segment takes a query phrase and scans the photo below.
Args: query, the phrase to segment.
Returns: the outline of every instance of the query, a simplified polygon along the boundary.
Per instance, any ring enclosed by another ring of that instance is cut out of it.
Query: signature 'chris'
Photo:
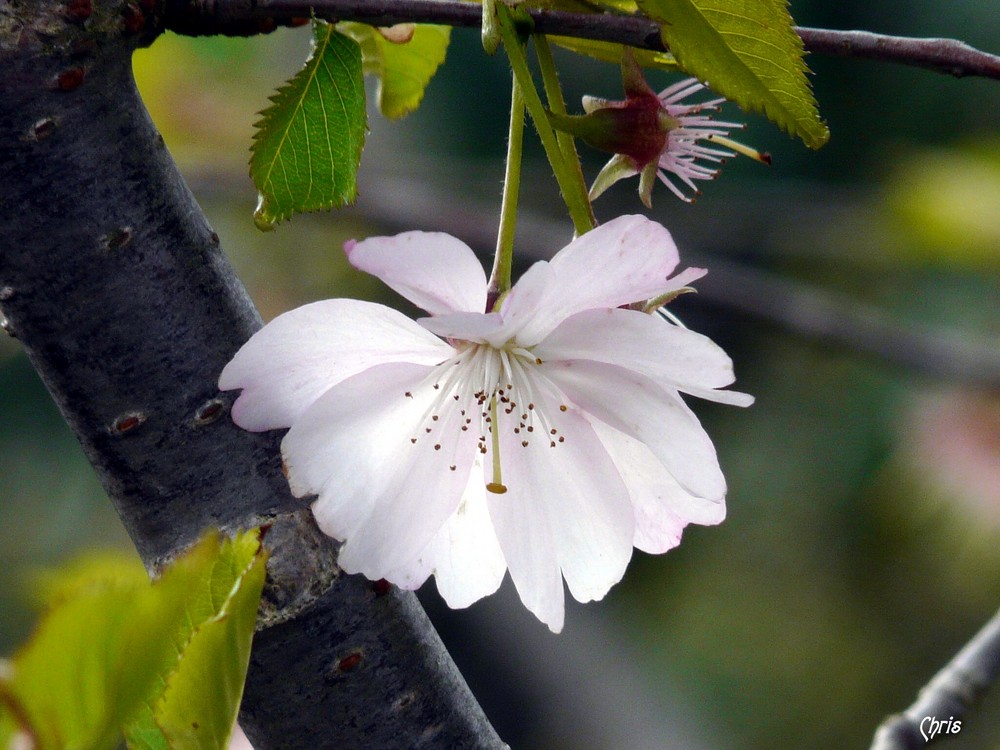
[[[351,264],[374,275],[430,314],[416,322],[383,305],[348,299],[318,301],[279,316],[250,339],[220,374],[221,389],[244,389],[232,408],[234,422],[251,431],[289,428],[281,449],[293,494],[316,497],[311,507],[322,531],[342,541],[338,564],[346,571],[416,589],[432,574],[447,604],[461,608],[497,590],[507,569],[526,607],[557,633],[564,622],[563,579],[577,601],[599,600],[622,577],[634,547],[657,554],[676,546],[687,523],[714,524],[724,519],[726,486],[712,442],[680,394],[746,407],[751,396],[721,389],[734,381],[731,359],[708,338],[644,312],[647,302],[676,294],[706,271],[690,268],[674,276],[679,255],[667,229],[643,217],[624,215],[578,238],[548,261],[534,264],[492,310],[487,310],[487,281],[481,265],[467,245],[446,234],[415,232],[348,243],[345,248]]]

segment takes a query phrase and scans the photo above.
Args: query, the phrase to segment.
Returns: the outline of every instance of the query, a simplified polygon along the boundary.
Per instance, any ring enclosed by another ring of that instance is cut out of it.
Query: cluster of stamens
[[[459,427],[462,432],[478,431],[476,446],[480,454],[487,455],[492,449],[493,481],[487,484],[487,490],[501,495],[508,490],[501,480],[499,431],[501,418],[506,425],[513,425],[513,434],[519,435],[522,448],[527,448],[533,439],[547,439],[552,449],[566,439],[536,407],[536,389],[541,384],[538,377],[530,373],[531,368],[543,363],[526,350],[515,346],[498,349],[485,344],[472,344],[447,361],[437,366],[428,378],[436,394],[420,421],[424,437],[430,437],[442,423],[442,414],[448,409],[458,409]],[[434,442],[434,450],[441,450],[441,442]],[[411,437],[411,443],[416,444],[421,435]],[[568,407],[561,403],[560,412],[566,412]],[[413,394],[407,390],[405,396],[413,399]],[[457,467],[451,464],[448,469],[455,471]]]

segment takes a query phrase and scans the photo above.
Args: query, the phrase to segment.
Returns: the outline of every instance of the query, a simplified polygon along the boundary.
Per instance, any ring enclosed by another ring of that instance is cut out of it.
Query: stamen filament
[[[491,399],[490,409],[491,419],[490,427],[492,442],[492,455],[493,481],[486,485],[487,490],[495,494],[505,494],[508,488],[502,483],[499,442],[499,430],[497,400],[495,394]]]
[[[759,151],[720,135],[710,134],[706,139],[719,144],[734,151],[764,164],[771,165],[772,159],[769,153]]]

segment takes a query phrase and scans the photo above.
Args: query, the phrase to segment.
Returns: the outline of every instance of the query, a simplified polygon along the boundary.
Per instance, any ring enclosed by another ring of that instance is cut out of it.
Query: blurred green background
[[[739,388],[758,396],[748,411],[694,403],[714,439],[730,484],[728,520],[718,528],[690,528],[681,547],[661,557],[637,554],[624,580],[602,603],[570,608],[565,634],[552,636],[514,603],[509,590],[464,612],[444,612],[429,584],[421,594],[504,738],[519,748],[864,748],[882,717],[909,704],[920,687],[1000,606],[1000,393],[966,378],[935,375],[948,355],[917,351],[910,366],[836,341],[859,333],[840,320],[841,337],[819,339],[796,330],[809,323],[790,295],[750,300],[741,275],[752,271],[851,314],[876,309],[890,318],[883,346],[892,355],[909,345],[892,327],[924,326],[986,351],[1000,348],[1000,81],[960,79],[878,62],[810,56],[816,95],[833,134],[828,147],[813,153],[754,115],[740,139],[772,153],[772,169],[738,158],[692,207],[657,188],[651,215],[672,230],[689,264],[730,270],[711,295],[682,297],[675,308],[689,326],[714,336],[735,359]],[[254,193],[246,168],[253,122],[271,90],[295,71],[308,51],[308,29],[297,29],[248,40],[162,38],[136,57],[137,78],[152,115],[265,319],[312,299],[346,295],[396,302],[380,285],[347,267],[340,248],[345,238],[417,228],[447,230],[487,253],[499,206],[510,80],[503,59],[485,59],[474,31],[454,31],[448,61],[429,87],[422,109],[402,122],[385,122],[371,106],[371,132],[362,162],[361,198],[349,211],[296,218],[267,235],[253,228]],[[15,341],[0,339],[0,566],[0,653],[9,654],[28,634],[33,617],[32,581],[37,571],[88,549],[116,548],[134,554],[94,475]],[[955,38],[1000,53],[1000,14],[991,2],[909,0],[900,4],[794,2],[791,11],[800,25]],[[536,257],[558,250],[571,232],[537,145],[531,140],[532,176],[525,184],[520,241]],[[615,67],[560,54],[558,60],[571,109],[583,93],[618,98],[621,80]],[[1000,748],[1000,690],[995,689],[950,744],[956,748]],[[596,203],[599,216],[642,211],[632,181],[618,185]],[[605,159],[585,152],[585,171],[591,180]],[[672,79],[650,74],[655,88]]]

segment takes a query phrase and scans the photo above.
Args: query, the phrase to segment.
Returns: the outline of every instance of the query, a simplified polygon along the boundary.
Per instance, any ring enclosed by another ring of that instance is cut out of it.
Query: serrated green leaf
[[[223,541],[220,548],[217,539],[209,538],[198,546],[215,546],[216,556],[210,565],[205,566],[189,592],[183,625],[174,635],[174,659],[170,668],[161,675],[155,694],[125,731],[130,750],[221,750],[227,746],[242,694],[259,599],[264,580],[266,556],[261,552],[256,530]]]
[[[160,579],[151,584],[139,566],[88,562],[54,578],[55,601],[29,640],[8,663],[0,660],[0,748],[9,747],[13,737],[22,732],[37,750],[109,750],[117,746],[125,723],[131,723],[130,744],[136,750],[221,750],[226,747],[240,699],[260,593],[263,584],[265,559],[255,530],[221,542],[217,534],[210,534],[166,569]],[[99,574],[89,584],[80,571],[93,570]],[[159,710],[155,713],[148,708],[155,700]],[[173,689],[184,694],[170,697]]]
[[[762,113],[791,134],[800,137],[810,148],[819,148],[829,139],[829,131],[818,115],[816,103],[808,84],[801,40],[795,32],[786,0],[638,0],[639,7],[646,15],[660,23],[664,41],[685,71],[709,83],[712,89],[750,111]]]
[[[147,581],[110,581],[90,587],[80,587],[49,610],[26,645],[13,657],[7,677],[0,679],[0,690],[23,730],[29,731],[38,750],[99,750],[116,747],[122,725],[137,710],[173,657],[171,635],[181,627],[185,600],[193,581],[190,569],[170,570],[152,587]]]
[[[272,105],[263,111],[261,119],[256,123],[250,165],[251,178],[260,193],[254,218],[258,227],[266,231],[295,213],[330,209],[352,203],[357,193],[356,178],[367,126],[361,55],[358,44],[323,21],[313,20],[313,51],[303,68],[271,97]]]
[[[427,86],[439,67],[445,60],[450,38],[450,26],[419,24],[413,26],[413,34],[409,41],[399,43],[391,41],[377,29],[360,23],[346,22],[338,24],[337,29],[357,41],[361,48],[364,72],[379,77],[377,104],[384,117],[398,119],[412,112],[419,106]]]
[[[195,630],[177,668],[168,680],[167,688],[156,710],[157,722],[162,729],[172,750],[223,750],[227,747],[242,696],[259,600],[265,577],[264,556],[255,556],[250,567],[241,573],[237,583],[218,615],[208,620]]]
[[[624,45],[615,43],[556,36],[549,36],[549,41],[564,48],[602,61],[620,65],[623,53]],[[677,70],[677,63],[672,54],[632,48],[633,55],[642,68],[652,68],[671,71]]]

